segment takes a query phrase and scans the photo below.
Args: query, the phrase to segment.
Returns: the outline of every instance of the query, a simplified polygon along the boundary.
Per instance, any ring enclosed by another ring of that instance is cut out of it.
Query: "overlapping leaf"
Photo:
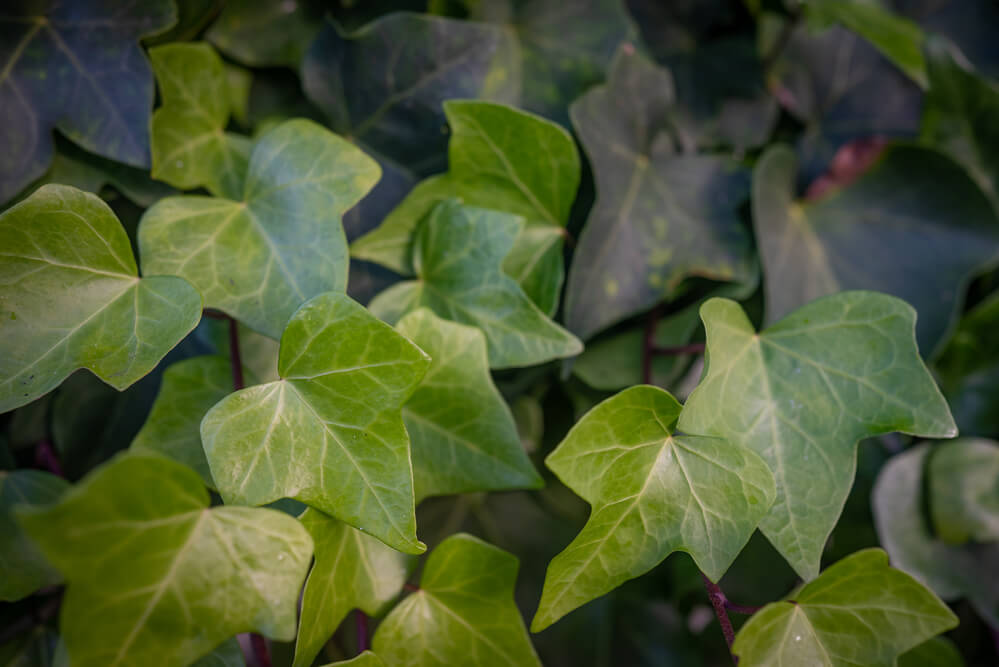
[[[999,31],[999,6],[992,2],[981,2],[977,0],[892,0],[888,4],[901,14],[919,23],[926,33],[942,35],[958,46],[965,58],[986,75],[994,79],[999,77],[999,52],[995,47],[995,36]]]
[[[765,462],[749,448],[717,438],[689,435],[673,435],[682,406],[668,392],[647,384],[622,391],[585,414],[545,462],[565,484],[592,505],[592,512],[580,535],[549,564],[540,605],[531,630],[540,631],[573,609],[652,569],[674,551],[686,551],[708,577],[717,582],[741,550],[775,498],[774,479]]]
[[[457,534],[442,542],[429,557],[422,575],[420,588],[397,605],[379,627],[373,639],[373,650],[389,667],[443,667],[459,664],[474,667],[540,667],[540,662],[532,646],[513,598],[513,591],[518,568],[517,559],[510,554],[466,534]]]
[[[879,549],[868,549],[849,556],[829,568],[817,579],[793,594],[793,599],[769,604],[753,616],[739,632],[732,650],[744,665],[815,665],[823,667],[852,667],[858,665],[892,666],[901,654],[936,635],[957,625],[958,619],[935,595],[905,573],[889,567],[887,554]]]
[[[13,511],[16,506],[44,505],[55,501],[70,486],[64,480],[46,472],[31,470],[18,470],[13,472],[0,471],[0,600],[6,601],[17,600],[26,596],[44,586],[61,582],[62,577],[47,561],[14,520]]]
[[[918,311],[917,336],[922,351],[929,356],[946,335],[962,301],[964,290],[971,276],[994,263],[999,256],[999,220],[984,195],[957,164],[934,150],[905,145],[889,148],[874,166],[857,180],[815,201],[803,203],[794,201],[796,162],[791,149],[778,145],[765,152],[754,172],[753,218],[764,271],[768,321],[774,321],[811,300],[843,289],[871,289],[893,294],[911,303]]]
[[[716,156],[677,155],[676,138],[669,127],[673,100],[671,76],[639,55],[622,52],[617,56],[608,84],[592,89],[571,107],[572,120],[594,168],[598,198],[578,243],[568,281],[565,320],[568,328],[584,339],[612,324],[675,295],[684,279],[694,275],[725,281],[748,281],[754,274],[750,240],[736,212],[748,194],[749,176],[730,159]]]
[[[279,66],[298,67],[309,44],[320,28],[325,7],[323,3],[312,0],[294,0],[290,2],[260,2],[256,0],[226,0],[222,11],[206,33],[206,38],[227,55],[246,65],[257,67],[272,67]]]
[[[286,497],[297,499],[356,527],[407,553],[421,553],[426,547],[416,539],[415,513],[409,441],[399,410],[419,384],[430,362],[422,351],[345,295],[329,292],[311,299],[294,314],[282,336],[278,369],[282,379],[232,393],[210,410],[201,423],[201,436],[214,481],[226,502],[261,505]]]
[[[151,0],[146,3],[122,6],[95,0],[83,0],[71,3],[29,2],[7,3],[0,24],[0,119],[0,145],[6,147],[0,161],[0,204],[47,171],[53,154],[52,133],[54,127],[87,150],[136,167],[149,166],[149,116],[153,98],[153,81],[150,67],[137,43],[138,39],[169,27],[176,19],[174,4],[169,0]]]
[[[217,308],[272,338],[278,338],[289,317],[305,300],[327,291],[345,291],[348,269],[348,250],[340,217],[374,185],[380,174],[376,163],[354,146],[309,120],[288,120],[268,132],[254,145],[241,201],[199,196],[172,197],[162,200],[145,212],[139,230],[140,251],[145,272],[179,275],[194,284],[204,296],[206,306]]]
[[[195,327],[201,316],[201,298],[190,284],[176,277],[154,276],[140,279],[127,235],[111,209],[97,197],[67,186],[47,185],[0,216],[0,320],[3,332],[3,352],[0,356],[0,413],[21,406],[48,392],[78,368],[87,368],[120,391],[151,371],[163,356]]]
[[[810,303],[758,334],[738,304],[724,299],[711,299],[700,308],[707,335],[707,361],[704,377],[685,405],[678,427],[684,432],[713,435],[750,447],[767,461],[777,481],[777,499],[759,525],[763,533],[806,582],[817,576],[822,549],[840,514],[854,479],[857,443],[861,438],[894,431],[939,438],[953,437],[957,432],[947,405],[918,354],[914,340],[915,312],[905,303],[888,295],[860,291],[839,293]]]
[[[351,659],[328,664],[324,667],[332,667],[336,666],[349,667],[385,667],[385,663],[374,653],[370,651],[365,651]]]
[[[583,349],[578,340],[545,316],[524,293],[514,280],[503,272],[501,265],[513,246],[522,226],[522,220],[509,214],[461,205],[457,200],[447,200],[437,204],[418,227],[413,248],[413,265],[419,279],[398,284],[381,293],[371,303],[372,312],[391,323],[398,321],[404,314],[421,307],[427,307],[441,317],[480,328],[486,337],[490,368],[534,365],[557,358],[573,356]]]
[[[373,616],[380,615],[402,589],[408,573],[409,560],[406,556],[348,525],[331,518],[313,509],[309,509],[299,518],[315,542],[315,563],[306,582],[302,600],[301,627],[296,642],[294,667],[309,667],[347,614],[355,608]]]
[[[955,545],[971,541],[983,543],[994,542],[999,543],[999,447],[995,442],[982,439],[961,439],[940,444],[931,457],[928,471],[931,515],[935,534],[945,541]]]
[[[965,663],[959,650],[952,641],[944,637],[936,637],[923,643],[901,655],[897,662],[897,667],[965,667]]]
[[[53,505],[18,512],[21,524],[53,564],[64,574],[69,585],[62,603],[60,628],[72,665],[114,667],[118,665],[187,664],[212,651],[220,642],[240,632],[255,631],[286,642],[295,636],[297,597],[312,554],[312,541],[304,529],[292,518],[274,510],[231,507],[209,508],[209,497],[196,473],[182,465],[155,455],[125,454],[94,471]]]

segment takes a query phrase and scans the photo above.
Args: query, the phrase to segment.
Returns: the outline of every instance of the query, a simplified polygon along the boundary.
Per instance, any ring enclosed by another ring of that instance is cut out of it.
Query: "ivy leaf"
[[[90,152],[138,167],[149,166],[149,115],[153,97],[153,83],[150,67],[136,40],[169,27],[176,19],[174,4],[169,0],[158,0],[123,7],[93,0],[70,3],[17,3],[5,8],[0,24],[3,37],[0,56],[0,144],[6,147],[0,162],[0,202],[4,202],[45,172],[53,156],[52,129],[56,129]]]
[[[963,0],[893,0],[891,4],[898,12],[918,22],[926,33],[931,35],[942,35],[959,47],[964,57],[987,76],[994,79],[999,76],[999,53],[995,48],[994,36],[999,30],[999,7],[994,3]]]
[[[357,608],[372,616],[379,616],[402,589],[408,574],[411,559],[356,529],[309,508],[299,519],[309,532],[315,544],[315,564],[307,579],[303,595],[300,630],[296,641],[294,667],[309,667],[350,610]]]
[[[175,43],[150,49],[150,56],[159,86],[162,104],[153,115],[151,125],[152,176],[184,190],[203,186],[216,196],[239,199],[242,195],[252,143],[248,138],[224,132],[231,112],[226,73],[222,61],[208,44]]]
[[[301,119],[284,122],[264,135],[253,147],[242,200],[189,196],[165,198],[145,212],[139,228],[139,245],[145,271],[183,276],[200,290],[208,307],[218,308],[271,338],[278,338],[287,320],[301,304],[319,293],[345,290],[348,270],[348,251],[340,216],[355,204],[379,179],[379,166],[356,147],[313,122]]]
[[[211,653],[200,658],[197,662],[193,663],[191,667],[245,667],[246,663],[238,639],[234,637],[227,640],[214,649]]]
[[[89,474],[54,505],[18,511],[20,523],[52,563],[64,574],[69,585],[62,603],[60,629],[73,665],[187,664],[213,650],[222,641],[238,633],[255,631],[285,642],[294,638],[298,594],[312,555],[312,539],[294,519],[274,510],[231,507],[209,508],[209,497],[194,470],[156,455],[123,454]]]
[[[577,339],[545,316],[522,291],[515,281],[503,273],[501,263],[512,247],[522,226],[522,220],[514,216],[494,211],[464,206],[455,200],[447,200],[436,205],[417,229],[414,244],[413,264],[419,279],[398,284],[377,295],[370,305],[372,312],[393,324],[406,313],[421,307],[427,307],[441,317],[480,328],[486,337],[490,368],[536,365],[549,360],[576,355],[583,349]]]
[[[688,400],[679,421],[680,431],[712,435],[750,447],[767,461],[777,481],[777,499],[759,525],[762,532],[806,582],[817,577],[822,549],[840,514],[855,476],[857,442],[862,438],[895,431],[926,437],[947,438],[957,433],[946,403],[918,354],[914,341],[915,311],[905,303],[887,295],[860,291],[839,293],[810,303],[758,334],[738,303],[725,299],[711,299],[700,308],[707,335],[707,359],[703,378]]]
[[[887,149],[878,162],[855,181],[818,200],[804,203],[793,201],[796,164],[792,150],[780,145],[767,150],[754,172],[753,218],[764,271],[768,321],[774,321],[801,305],[819,297],[845,289],[871,289],[893,294],[911,303],[918,312],[917,337],[922,351],[929,356],[944,338],[961,305],[961,297],[971,277],[999,258],[999,221],[986,198],[958,165],[932,149],[901,145]],[[896,248],[899,252],[879,253],[877,248]]]
[[[532,646],[513,598],[518,562],[514,556],[467,534],[457,534],[443,541],[428,558],[421,578],[420,589],[402,600],[379,626],[372,643],[373,650],[388,665],[406,665],[410,667],[433,667],[450,665],[527,667],[541,664]]]
[[[365,651],[351,659],[328,664],[324,667],[344,666],[345,667],[385,667],[385,663],[374,653],[370,651]]]
[[[293,315],[282,337],[278,367],[282,379],[232,393],[210,410],[201,422],[201,436],[213,478],[226,503],[262,505],[288,496],[340,519],[407,553],[421,553],[426,547],[417,540],[409,440],[399,411],[428,369],[429,357],[345,295],[327,292],[310,300]]]
[[[724,281],[750,281],[755,273],[749,237],[736,212],[749,192],[748,174],[728,158],[711,155],[678,155],[670,129],[670,113],[674,102],[670,75],[639,55],[622,51],[615,60],[608,84],[592,89],[570,107],[571,118],[595,171],[597,201],[581,234],[569,275],[564,317],[568,328],[584,339],[604,328],[678,294],[681,281],[693,275]]]
[[[493,383],[489,370],[485,337],[479,329],[441,319],[428,310],[421,309],[404,316],[395,329],[430,355],[432,362],[419,387],[403,408],[403,418],[411,440],[416,502],[429,496],[484,491],[543,487],[543,482],[522,448],[513,415]]]
[[[999,542],[999,447],[993,441],[981,439],[962,439],[939,444],[930,459],[929,472],[930,509],[935,532],[943,541],[953,544],[960,544],[970,541],[981,542]]]
[[[546,314],[552,315],[556,309],[564,273],[562,253],[564,230],[580,180],[580,158],[571,136],[559,126],[530,114],[503,105],[486,102],[452,100],[443,104],[451,132],[449,151],[450,172],[425,179],[387,216],[380,226],[352,244],[351,251],[354,257],[376,262],[405,275],[413,275],[412,250],[414,234],[419,223],[438,202],[455,196],[468,205],[498,210],[522,216],[527,223],[503,264],[505,273],[516,279],[527,294]]]
[[[447,137],[441,103],[449,98],[469,98],[508,102],[516,101],[520,85],[515,39],[498,26],[397,11],[375,20],[346,37],[336,24],[328,20],[306,52],[300,72],[307,96],[328,115],[332,129],[424,175],[442,170]]]
[[[550,563],[539,608],[531,627],[536,633],[583,604],[652,569],[674,551],[686,551],[712,581],[718,581],[738,555],[775,498],[774,480],[765,462],[749,448],[716,438],[673,434],[682,407],[668,392],[646,384],[622,391],[589,411],[545,461],[548,466],[563,482],[591,505],[593,510],[582,532]]]
[[[296,0],[292,3],[262,2],[255,0],[226,0],[224,8],[206,33],[206,38],[225,54],[246,65],[254,67],[298,67],[308,46],[321,27],[324,10],[324,3],[313,0]]]
[[[28,403],[54,388],[76,369],[86,367],[117,390],[123,390],[151,371],[165,354],[196,326],[201,316],[201,298],[191,285],[177,277],[155,276],[140,279],[127,235],[111,209],[99,198],[67,186],[45,185],[25,200],[0,215],[0,319],[3,323],[4,354],[0,355],[0,413]]]
[[[897,667],[966,667],[962,655],[953,642],[944,637],[936,637],[923,643],[901,655],[897,662]]]
[[[907,574],[889,567],[887,554],[879,549],[866,549],[841,560],[794,594],[794,599],[769,604],[751,617],[738,633],[732,651],[747,665],[787,664],[832,667],[863,665],[893,666],[899,655],[938,634],[956,626],[959,620],[936,596]]]
[[[20,599],[45,586],[62,582],[62,577],[45,559],[36,547],[15,522],[13,512],[14,506],[27,506],[44,505],[55,501],[70,486],[64,479],[45,472],[33,470],[19,470],[12,472],[0,471],[0,574],[0,600],[11,601]]]

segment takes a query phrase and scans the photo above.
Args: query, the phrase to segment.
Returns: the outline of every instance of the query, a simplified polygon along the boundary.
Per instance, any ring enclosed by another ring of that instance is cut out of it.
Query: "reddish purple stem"
[[[267,640],[260,634],[254,633],[250,635],[250,641],[253,651],[257,667],[272,667],[272,664]]]
[[[51,441],[47,438],[43,438],[36,443],[35,454],[35,459],[36,465],[60,477],[65,477],[62,467]]]
[[[240,351],[238,329],[238,324],[235,319],[227,316],[229,327],[229,338],[230,354],[233,382],[234,389],[238,391],[245,387]]]
[[[355,619],[356,623],[357,643],[358,653],[362,653],[370,648],[369,640],[368,623],[368,616],[362,611],[357,609]]]

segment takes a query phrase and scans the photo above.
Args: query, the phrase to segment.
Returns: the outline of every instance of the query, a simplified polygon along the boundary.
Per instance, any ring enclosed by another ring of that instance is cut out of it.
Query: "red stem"
[[[241,361],[238,330],[238,324],[235,319],[227,316],[229,327],[229,338],[230,354],[233,382],[234,389],[238,391],[244,388],[245,386]]]
[[[368,628],[368,616],[362,611],[358,609],[355,616],[357,639],[357,643],[358,653],[362,653],[370,648]]]
[[[250,636],[250,641],[253,651],[257,667],[272,667],[272,664],[267,640],[261,635],[253,632]]]
[[[35,456],[36,465],[60,477],[65,477],[65,475],[57,454],[51,442],[48,438],[43,438],[36,443]]]
[[[726,597],[724,593],[718,585],[712,582],[702,572],[702,578],[706,587],[710,601],[721,626],[722,631],[730,652],[735,639],[735,633],[733,627],[726,610]],[[733,653],[732,658],[734,663],[738,665],[738,659]]]

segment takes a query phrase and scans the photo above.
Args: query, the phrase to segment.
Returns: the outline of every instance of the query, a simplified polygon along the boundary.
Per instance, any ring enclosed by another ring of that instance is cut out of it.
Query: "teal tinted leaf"
[[[159,87],[162,104],[153,115],[151,125],[152,176],[181,189],[191,189],[204,186],[214,195],[236,199],[241,198],[251,146],[250,139],[225,132],[231,111],[226,72],[220,58],[208,44],[184,44],[178,43],[152,48],[150,54]]]
[[[486,337],[490,367],[497,368],[532,365],[577,354],[583,349],[578,340],[545,316],[524,293],[514,280],[503,273],[501,263],[512,247],[522,226],[522,221],[513,215],[465,206],[454,200],[447,200],[436,205],[416,230],[413,265],[419,280],[400,283],[381,293],[371,303],[372,312],[393,324],[406,313],[424,306],[446,319],[480,328]]]
[[[745,665],[819,665],[823,667],[850,667],[861,665],[892,667],[900,655],[932,637],[957,625],[958,619],[935,595],[905,573],[889,567],[887,554],[879,549],[868,549],[856,553],[831,566],[817,579],[796,592],[793,599],[769,604],[751,617],[738,633],[732,651]]]
[[[226,397],[208,412],[201,424],[202,441],[214,481],[226,503],[261,505],[289,496],[377,537],[388,545],[410,553],[421,553],[426,547],[416,539],[415,514],[409,440],[399,412],[429,367],[428,356],[345,295],[329,292],[309,300],[290,320],[281,339],[279,370],[282,379],[242,390]]]
[[[323,3],[312,0],[294,0],[290,2],[260,2],[256,0],[226,0],[223,10],[206,33],[206,38],[228,56],[246,65],[255,67],[298,66],[305,51],[321,26],[325,7]]]
[[[781,145],[769,149],[760,160],[754,174],[753,218],[763,266],[768,321],[774,321],[801,305],[819,297],[845,289],[871,289],[893,294],[911,303],[918,311],[917,336],[922,351],[929,356],[944,338],[960,308],[963,292],[972,275],[990,266],[999,256],[999,221],[986,198],[959,166],[936,150],[904,145],[890,148],[861,178],[812,202],[794,201],[796,163],[792,150]],[[897,249],[888,255],[881,250],[885,248]]]
[[[70,485],[64,480],[46,472],[31,470],[20,470],[13,472],[0,471],[0,600],[7,601],[18,600],[45,586],[60,583],[63,577],[48,562],[15,521],[13,511],[15,506],[44,505],[55,501]]]
[[[540,665],[512,596],[518,568],[517,559],[510,554],[466,534],[459,534],[446,539],[430,554],[423,572],[419,590],[411,594],[398,604],[378,628],[372,643],[373,650],[388,666],[431,667],[455,665],[528,667]]]
[[[403,408],[403,417],[411,440],[415,491],[417,502],[429,496],[481,491],[542,487],[543,482],[522,448],[513,415],[493,383],[489,371],[485,338],[479,329],[441,319],[428,310],[421,309],[404,316],[396,329],[432,357],[431,365],[416,391]]]
[[[751,280],[755,273],[749,237],[736,212],[750,189],[748,174],[731,159],[712,155],[679,155],[668,123],[673,100],[670,75],[639,55],[621,52],[615,61],[608,84],[592,89],[570,108],[573,123],[594,168],[598,198],[580,237],[569,274],[564,317],[568,328],[585,339],[604,328],[678,294],[683,279],[694,275],[717,280],[741,282]]]
[[[47,185],[0,216],[0,319],[3,329],[4,352],[0,357],[0,413],[21,406],[50,391],[77,368],[86,368],[120,391],[150,372],[165,354],[196,326],[201,316],[201,298],[192,286],[180,278],[161,276],[139,278],[129,239],[113,211],[99,198],[67,186]]]
[[[442,102],[453,97],[515,102],[521,82],[514,37],[498,26],[425,15],[397,12],[375,20],[346,37],[333,22],[328,20],[305,54],[301,70],[304,88],[310,99],[326,113],[334,130],[424,175],[442,170],[447,139]]]
[[[206,486],[214,489],[214,483],[201,441],[200,424],[203,417],[214,405],[233,392],[233,377],[230,359],[217,356],[201,356],[179,362],[168,367],[164,373],[161,388],[147,420],[131,444],[132,451],[153,451],[190,467],[198,472]],[[248,387],[256,384],[252,374],[244,368],[244,379]]]
[[[234,637],[222,643],[211,652],[192,664],[192,667],[244,667],[246,663],[238,640]]]
[[[385,663],[374,653],[370,651],[365,651],[351,659],[328,664],[324,667],[344,666],[345,667],[385,667]]]
[[[727,299],[711,299],[700,308],[707,335],[707,357],[704,377],[687,402],[679,421],[680,431],[717,436],[750,447],[765,459],[777,479],[777,499],[760,524],[761,531],[806,582],[817,576],[823,547],[840,514],[854,479],[857,442],[862,438],[894,431],[935,438],[953,437],[957,433],[946,403],[917,352],[914,338],[915,312],[905,303],[888,295],[860,291],[839,293],[810,303],[758,334],[739,305]]]
[[[184,466],[155,455],[125,454],[94,471],[53,505],[18,512],[20,523],[54,565],[65,575],[68,585],[61,609],[60,627],[72,665],[104,665],[187,664],[212,651],[222,641],[238,633],[254,631],[285,642],[295,636],[297,597],[312,555],[312,539],[294,519],[274,510],[233,507],[209,508],[209,497],[196,473]]]
[[[145,272],[179,275],[194,284],[204,296],[206,306],[219,309],[272,338],[278,338],[290,315],[309,298],[327,291],[343,291],[346,285],[349,255],[340,216],[369,191],[379,177],[378,165],[353,145],[309,120],[290,120],[271,130],[253,146],[242,201],[198,196],[173,197],[162,200],[144,213],[139,231],[140,250]]]
[[[765,462],[749,448],[716,438],[673,434],[682,407],[667,391],[643,384],[626,390],[594,407],[573,428],[545,462],[561,481],[593,506],[587,524],[570,545],[550,562],[539,608],[531,627],[536,633],[583,604],[652,569],[674,551],[686,551],[709,578],[718,581],[738,555],[775,498],[774,479]]]
[[[900,13],[918,22],[928,34],[941,34],[958,46],[965,58],[986,75],[994,79],[999,77],[999,52],[995,47],[995,35],[999,33],[999,6],[991,2],[980,2],[976,0],[893,0],[890,4]]]
[[[969,541],[982,542],[999,542],[999,446],[993,441],[981,439],[961,439],[939,444],[931,457],[928,472],[930,497],[929,502],[935,535],[954,545]]]
[[[299,518],[312,537],[315,544],[315,564],[307,579],[303,595],[300,629],[296,642],[294,667],[309,667],[351,609],[359,609],[372,616],[380,615],[402,589],[408,573],[409,558],[372,537],[348,525],[331,518],[313,509],[309,509]]]
[[[153,80],[150,68],[137,40],[170,26],[176,18],[173,1],[155,0],[139,5],[120,6],[89,0],[84,2],[64,3],[19,2],[6,7],[0,22],[0,106],[0,144],[6,148],[0,162],[0,202],[4,202],[47,170],[53,154],[52,131],[54,127],[86,150],[136,167],[149,166],[149,116],[153,98]]]
[[[919,645],[900,656],[897,662],[897,667],[964,667],[965,663],[958,649],[952,641],[944,637],[935,637]]]
[[[166,43],[187,41],[195,39],[211,21],[215,19],[222,8],[225,4],[225,0],[174,0],[177,10],[177,21],[167,30],[157,32],[154,36],[143,39],[143,44],[148,47]]]

